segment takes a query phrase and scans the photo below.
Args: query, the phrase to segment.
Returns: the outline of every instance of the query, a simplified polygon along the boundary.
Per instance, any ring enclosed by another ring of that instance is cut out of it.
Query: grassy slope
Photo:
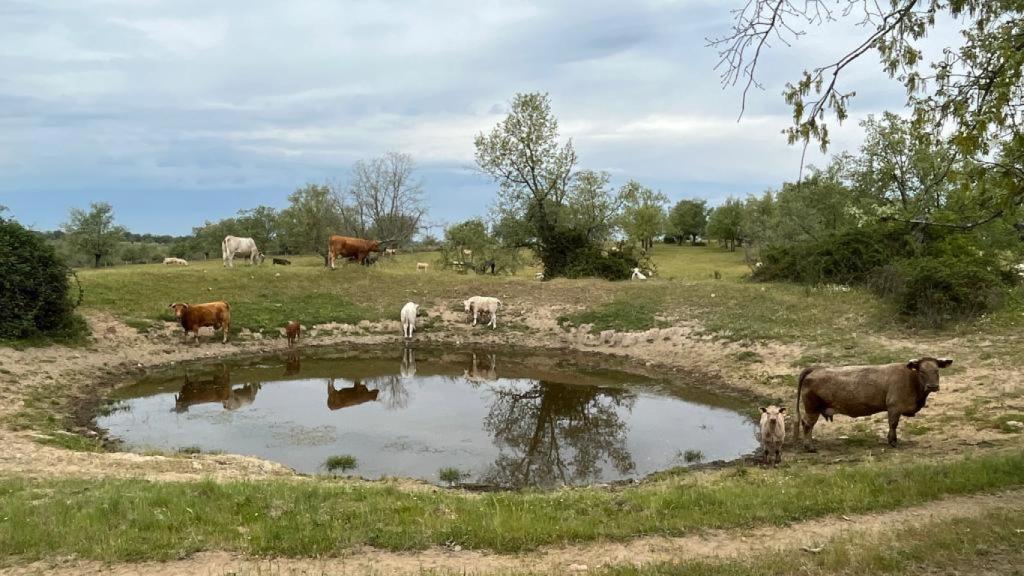
[[[962,494],[1018,486],[1024,484],[1024,453],[1002,453],[946,462],[897,464],[861,464],[817,468],[799,464],[775,471],[742,468],[724,473],[710,483],[706,475],[691,475],[619,491],[585,488],[542,493],[505,493],[478,495],[447,492],[407,492],[386,486],[284,481],[245,482],[155,483],[138,480],[68,480],[60,481],[0,480],[0,547],[11,561],[69,554],[103,560],[169,559],[204,549],[236,550],[253,554],[294,556],[333,555],[363,544],[394,550],[408,550],[454,542],[468,548],[513,552],[548,544],[627,538],[647,534],[681,534],[701,529],[774,525],[832,514],[849,514],[885,510],[930,501],[948,494]]]

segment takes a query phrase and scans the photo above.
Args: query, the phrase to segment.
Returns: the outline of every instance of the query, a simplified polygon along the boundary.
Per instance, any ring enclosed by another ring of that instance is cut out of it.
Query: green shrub
[[[912,323],[927,327],[939,326],[947,321],[973,317],[992,310],[999,305],[1005,292],[1006,282],[999,272],[982,258],[941,256],[932,258],[927,256],[899,261],[894,266],[899,275],[892,289],[892,296],[900,313],[910,319]]]
[[[70,337],[82,332],[83,322],[73,314],[73,310],[76,304],[71,297],[72,292],[69,280],[71,270],[57,255],[53,248],[42,238],[13,221],[0,218],[0,275],[0,333],[0,339],[21,339],[39,336],[53,336]]]
[[[761,251],[761,266],[754,271],[754,279],[766,281],[779,280],[813,284],[825,283],[846,284],[864,284],[876,269],[887,264],[896,258],[908,256],[912,251],[905,228],[893,226],[880,226],[850,229],[832,234],[818,241],[796,244],[783,244],[764,247]]]

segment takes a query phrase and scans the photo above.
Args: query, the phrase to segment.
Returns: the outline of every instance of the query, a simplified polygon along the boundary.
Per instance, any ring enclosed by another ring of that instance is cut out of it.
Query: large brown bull
[[[378,400],[379,390],[369,390],[361,381],[356,380],[352,387],[338,390],[334,386],[334,380],[333,378],[328,381],[327,392],[328,390],[328,408],[332,411],[361,404],[366,402]]]
[[[203,327],[212,327],[216,330],[222,330],[222,342],[226,344],[230,327],[230,305],[223,301],[218,301],[202,304],[173,303],[169,306],[174,312],[176,318],[184,329],[186,342],[189,332],[193,334],[195,342],[198,342],[198,330]]]
[[[329,237],[328,250],[328,264],[331,269],[335,269],[335,259],[339,257],[347,259],[354,259],[362,265],[368,255],[372,252],[380,252],[380,246],[381,242],[376,240],[369,240],[351,237],[333,235]]]
[[[896,430],[901,416],[914,416],[924,407],[929,394],[939,390],[939,369],[951,365],[952,359],[924,357],[904,363],[898,363],[876,366],[852,366],[836,368],[806,368],[798,378],[797,415],[807,450],[814,451],[812,434],[813,428],[819,417],[823,415],[828,422],[836,413],[854,417],[868,416],[884,411],[888,413],[889,426],[888,441],[894,447],[897,442]],[[801,417],[801,407],[806,413]]]

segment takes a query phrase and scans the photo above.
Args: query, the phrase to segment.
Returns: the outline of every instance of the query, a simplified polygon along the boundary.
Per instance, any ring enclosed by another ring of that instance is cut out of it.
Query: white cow
[[[222,254],[223,262],[225,267],[233,267],[233,261],[236,256],[240,256],[249,260],[250,264],[258,264],[263,261],[264,256],[258,249],[255,242],[252,238],[235,237],[227,235],[222,242]]]
[[[401,310],[400,316],[403,329],[403,336],[407,339],[411,339],[413,336],[419,305],[412,302],[407,302]]]
[[[646,280],[647,276],[643,274],[639,268],[633,268],[632,273],[631,280]]]
[[[172,257],[168,257],[163,259],[163,264],[168,265],[178,265],[187,266],[190,264],[185,260],[180,258]]]
[[[489,323],[492,328],[496,328],[496,317],[498,309],[502,308],[502,303],[498,298],[481,296],[474,296],[464,301],[465,311],[471,313],[473,318],[472,325],[476,326],[480,312],[490,314],[490,321]]]

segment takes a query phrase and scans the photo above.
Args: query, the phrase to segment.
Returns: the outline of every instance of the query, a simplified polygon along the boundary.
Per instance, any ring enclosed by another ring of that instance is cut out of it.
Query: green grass
[[[542,546],[604,539],[621,540],[644,534],[678,535],[702,530],[776,525],[827,515],[865,513],[918,504],[950,495],[1017,487],[1024,483],[1024,453],[990,454],[946,462],[897,464],[875,463],[836,465],[825,468],[793,463],[771,471],[746,468],[712,477],[688,475],[617,491],[588,488],[556,491],[470,495],[449,492],[403,491],[392,486],[300,481],[154,483],[142,480],[35,480],[16,478],[0,479],[0,547],[10,560],[23,561],[66,555],[108,561],[176,558],[202,550],[227,550],[259,555],[305,556],[338,554],[365,545],[391,550],[412,550],[453,543],[468,548],[512,553]]]
[[[607,330],[626,331],[640,331],[665,325],[665,322],[659,322],[656,316],[662,309],[662,298],[660,294],[642,293],[635,291],[630,291],[613,300],[577,313],[560,316],[557,320],[562,327],[570,328],[590,323],[593,333]]]

